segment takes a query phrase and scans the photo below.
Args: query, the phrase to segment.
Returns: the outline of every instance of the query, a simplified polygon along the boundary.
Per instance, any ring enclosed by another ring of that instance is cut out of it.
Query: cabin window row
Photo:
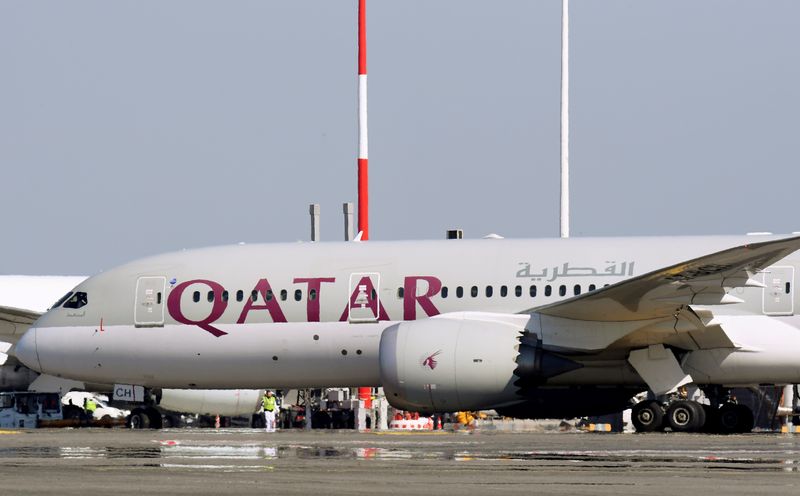
[[[487,285],[483,290],[484,297],[489,298],[495,296],[495,287],[491,285]],[[532,298],[537,296],[538,292],[538,285],[532,285],[527,288],[527,295]],[[478,297],[482,290],[477,286],[471,286],[469,289],[469,296],[473,298]],[[498,292],[499,297],[509,297],[509,287],[505,285],[501,285]],[[518,285],[513,287],[513,293],[515,297],[522,297],[525,290],[522,286]],[[463,298],[465,294],[465,288],[461,286],[455,286],[455,298]],[[548,297],[553,295],[554,286],[549,285],[545,285],[543,289],[544,296]],[[445,299],[449,297],[450,293],[448,286],[442,286],[439,296]],[[579,283],[572,287],[572,295],[575,296],[582,294],[582,287]],[[565,285],[561,285],[557,288],[559,296],[566,296],[569,288]],[[401,287],[397,289],[397,295],[398,299],[404,298],[404,288]],[[598,288],[594,283],[587,286],[587,291],[594,291]],[[606,283],[603,287],[608,286]]]
[[[270,301],[276,297],[283,301],[289,300],[289,292],[284,289],[275,294],[272,290],[266,290],[266,301]],[[257,290],[252,290],[247,296],[250,300],[254,302],[258,301],[260,294]],[[245,298],[245,292],[242,290],[237,290],[235,294],[235,301],[242,302]],[[207,302],[214,302],[217,296],[214,291],[209,291],[205,294]],[[293,297],[295,301],[301,301],[303,297],[303,291],[299,289],[294,291]],[[192,298],[194,302],[200,302],[203,296],[200,291],[194,291]],[[226,290],[221,293],[221,301],[228,302],[230,298],[230,293]],[[308,296],[310,300],[316,300],[317,296],[317,291],[313,289],[308,292]]]

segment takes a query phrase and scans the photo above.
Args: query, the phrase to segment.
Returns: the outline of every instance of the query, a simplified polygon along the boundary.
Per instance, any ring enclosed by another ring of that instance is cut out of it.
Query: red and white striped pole
[[[366,0],[359,0],[358,11],[358,151],[358,224],[361,235],[361,240],[369,240],[368,201],[368,144],[367,121],[367,76],[366,53],[366,10],[365,6]],[[358,387],[358,399],[364,401],[365,408],[371,408],[371,387]]]
[[[358,150],[358,222],[359,230],[362,234],[361,239],[365,240],[369,239],[369,222],[368,217],[369,206],[368,183],[368,143],[367,120],[367,97],[366,30],[365,0],[359,0],[358,15]]]

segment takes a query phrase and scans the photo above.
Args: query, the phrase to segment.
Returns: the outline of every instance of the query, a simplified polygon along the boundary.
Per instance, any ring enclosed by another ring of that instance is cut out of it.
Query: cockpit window
[[[60,307],[65,301],[73,295],[73,292],[69,292],[58,300],[58,301],[51,306],[51,309]]]
[[[63,304],[63,308],[77,309],[87,305],[88,301],[87,293],[83,292],[75,292],[72,296],[68,298],[66,302]]]

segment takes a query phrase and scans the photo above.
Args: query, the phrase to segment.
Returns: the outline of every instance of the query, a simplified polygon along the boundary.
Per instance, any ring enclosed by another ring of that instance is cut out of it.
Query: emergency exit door
[[[380,285],[380,273],[354,273],[350,275],[349,288],[348,321],[352,323],[362,323],[377,322],[380,316],[381,308],[379,291]]]
[[[763,312],[767,315],[793,315],[793,296],[794,290],[793,285],[794,267],[788,266],[774,266],[768,268],[763,271],[765,288],[763,290]]]
[[[137,280],[134,322],[137,327],[163,326],[164,322],[164,305],[166,278],[159,276],[149,276],[145,277],[141,277]]]

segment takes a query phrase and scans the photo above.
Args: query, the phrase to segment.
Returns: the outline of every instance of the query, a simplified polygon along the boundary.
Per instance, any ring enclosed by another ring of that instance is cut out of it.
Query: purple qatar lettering
[[[221,297],[225,289],[219,282],[205,279],[195,279],[180,283],[171,290],[167,300],[167,311],[176,322],[187,325],[195,325],[216,337],[224,336],[228,333],[212,325],[221,318],[227,309],[229,302]],[[417,316],[417,304],[423,310],[426,316],[434,316],[440,313],[431,299],[441,293],[442,281],[434,276],[417,275],[404,277],[403,312],[403,320],[415,320]],[[258,280],[253,290],[262,298],[263,304],[255,302],[248,295],[237,320],[237,324],[245,323],[251,311],[266,310],[274,323],[286,323],[287,319],[276,297],[266,298],[273,291],[266,277]],[[182,296],[186,289],[195,284],[207,285],[213,293],[220,296],[214,298],[211,310],[207,317],[197,320],[190,319],[185,316],[181,307]],[[308,278],[293,278],[293,284],[306,284],[306,322],[320,322],[321,316],[322,284],[327,283],[335,283],[336,277],[310,277]],[[371,279],[365,275],[359,282],[350,297],[350,301],[341,316],[340,322],[348,321],[350,307],[354,306],[359,294],[358,286],[362,285],[366,286],[366,308],[370,308],[380,321],[391,320],[383,304],[377,299],[372,299],[372,294],[375,289]],[[421,280],[428,284],[423,295],[416,295]]]
[[[307,322],[320,322],[320,310],[321,288],[321,283],[334,283],[336,278],[330,277],[326,278],[294,278],[293,283],[298,284],[307,283],[307,288],[306,292],[307,298]],[[312,298],[312,291],[314,296]]]
[[[190,286],[196,284],[205,284],[216,294],[220,295],[224,292],[224,287],[215,281],[201,279],[197,279],[184,282],[178,285],[171,291],[167,300],[167,308],[169,313],[177,322],[188,325],[195,325],[217,337],[229,334],[211,325],[222,316],[227,306],[227,302],[220,298],[215,298],[213,304],[210,314],[205,319],[197,320],[192,320],[185,317],[181,308],[181,298],[184,291]]]
[[[251,298],[247,298],[245,304],[237,321],[238,324],[245,323],[249,312],[253,310],[267,310],[273,322],[287,322],[286,318],[276,298],[272,296],[268,299],[267,294],[273,294],[270,284],[266,278],[262,278],[257,283],[253,290],[263,298],[264,304],[258,304]]]
[[[434,316],[440,313],[431,300],[432,297],[438,295],[442,288],[442,284],[440,279],[432,276],[407,276],[404,281],[403,304],[403,319],[407,321],[410,320],[416,320],[416,304],[419,303],[420,307],[424,310],[427,316]],[[428,287],[424,295],[417,296],[418,281],[426,281]]]
[[[379,299],[373,299],[372,294],[375,290],[374,286],[369,276],[363,276],[355,286],[350,298],[349,303],[345,308],[339,320],[341,322],[348,321],[351,308],[355,307],[357,298],[360,292],[358,287],[362,285],[365,286],[365,294],[366,300],[365,307],[372,310],[373,315],[377,316],[379,321],[386,321],[390,320],[388,315],[382,303],[380,303]]]

